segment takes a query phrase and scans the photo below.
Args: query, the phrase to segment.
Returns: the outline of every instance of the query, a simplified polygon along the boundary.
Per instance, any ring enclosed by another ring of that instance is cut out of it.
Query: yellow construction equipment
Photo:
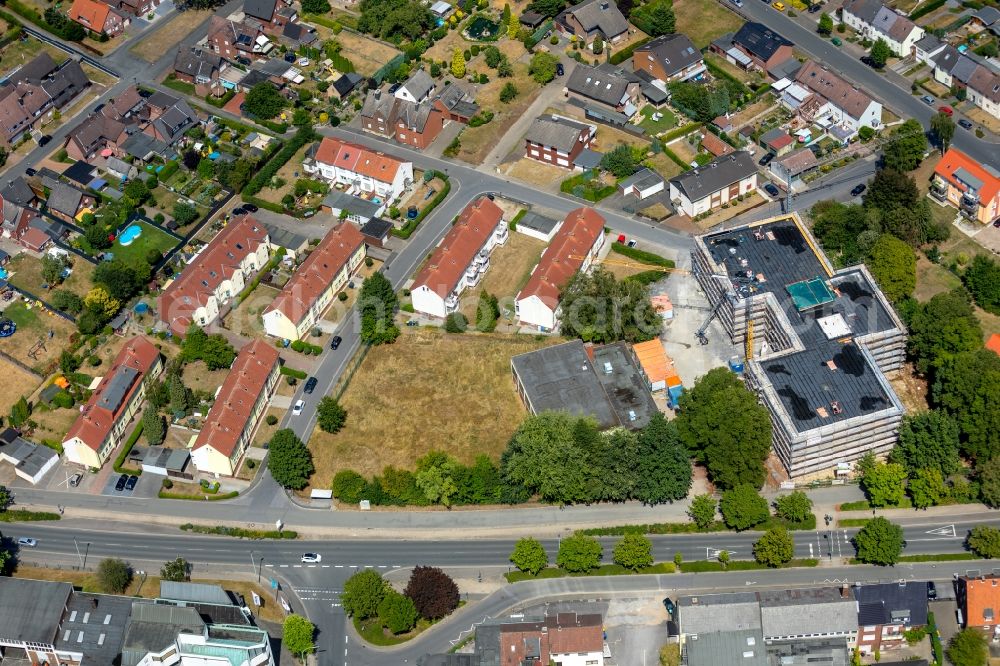
[[[749,360],[753,359],[753,353],[754,349],[753,344],[754,328],[752,319],[747,321],[746,350],[746,359]]]

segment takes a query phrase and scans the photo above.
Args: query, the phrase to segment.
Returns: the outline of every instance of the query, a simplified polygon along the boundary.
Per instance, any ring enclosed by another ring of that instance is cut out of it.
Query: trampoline
[[[128,246],[138,238],[141,236],[142,228],[137,224],[131,224],[123,231],[121,233],[118,238],[118,242],[123,246]]]
[[[2,319],[0,322],[0,338],[4,338],[12,336],[16,330],[16,326],[15,322],[9,319]]]

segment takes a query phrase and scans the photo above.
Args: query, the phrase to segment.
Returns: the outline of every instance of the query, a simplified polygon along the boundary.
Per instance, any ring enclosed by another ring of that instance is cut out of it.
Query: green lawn
[[[155,227],[142,222],[135,222],[142,227],[142,234],[128,246],[123,246],[116,240],[113,246],[107,251],[112,253],[116,259],[120,259],[127,262],[144,262],[149,249],[154,248],[164,253],[173,248],[180,243],[177,239]]]
[[[3,316],[9,319],[15,323],[19,329],[27,329],[33,327],[38,323],[38,311],[34,308],[28,309],[23,301],[19,301],[6,308],[3,312]]]
[[[655,136],[672,128],[677,125],[677,120],[673,113],[665,109],[660,110],[650,107],[644,107],[640,112],[644,119],[638,124],[646,131],[649,136]],[[652,120],[653,113],[659,113],[663,116],[657,121]]]

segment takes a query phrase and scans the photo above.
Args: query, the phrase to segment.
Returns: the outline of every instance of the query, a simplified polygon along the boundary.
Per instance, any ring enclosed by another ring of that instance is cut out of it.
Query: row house
[[[233,476],[238,469],[243,456],[252,442],[254,433],[265,414],[279,378],[280,360],[278,351],[264,340],[255,339],[241,349],[218,392],[192,449],[192,459],[199,472],[223,476]]]
[[[246,20],[238,22],[219,16],[212,16],[209,25],[207,37],[207,45],[215,53],[228,61],[241,61],[245,66],[254,61],[266,60],[274,45],[265,34],[262,26],[255,21]]]
[[[361,265],[366,255],[366,246],[363,237],[356,227],[344,221],[329,232],[302,263],[280,293],[262,313],[265,333],[280,339],[293,341],[306,337],[332,303],[335,297],[346,285]]]
[[[146,103],[146,98],[141,95],[136,85],[128,87],[117,96],[104,104],[100,111],[101,115],[121,123],[129,127],[144,123],[149,120],[149,109]]]
[[[68,132],[66,146],[68,156],[76,160],[89,160],[94,158],[101,152],[109,148],[115,155],[121,155],[121,146],[128,137],[125,124],[101,114],[92,114]]]
[[[409,79],[400,85],[393,94],[394,97],[414,104],[419,104],[427,100],[437,87],[432,77],[424,69],[419,69],[411,75]]]
[[[857,649],[863,657],[880,653],[884,656],[887,652],[907,645],[904,632],[912,628],[925,626],[928,622],[928,586],[926,582],[903,580],[899,582],[879,584],[859,584],[853,589],[858,608],[858,624]]]
[[[962,53],[950,45],[946,45],[933,59],[935,80],[949,88],[965,90],[967,98],[995,118],[1000,118],[1000,75],[989,64],[985,63],[977,56],[968,52]]]
[[[865,38],[873,41],[881,38],[887,43],[890,49],[897,57],[906,58],[916,55],[916,45],[925,35],[925,31],[908,18],[885,5],[879,0],[846,0],[842,10],[842,21]]]
[[[48,53],[41,53],[35,58],[11,73],[0,88],[0,145],[10,146],[28,137],[33,130],[53,120],[55,111],[66,106],[90,85],[90,81],[76,60],[68,59],[61,65],[57,65]]]
[[[420,69],[404,86],[391,95],[385,94],[380,90],[369,90],[360,113],[362,130],[381,136],[394,138],[398,142],[420,150],[427,149],[440,133],[447,122],[454,121],[466,124],[479,110],[467,89],[457,83],[445,86],[440,94],[433,95],[433,80],[429,87],[423,79],[426,74]]]
[[[706,70],[702,54],[685,34],[670,34],[658,37],[635,49],[632,58],[633,71],[647,73],[656,81],[662,84],[680,81],[700,80]]]
[[[158,378],[163,368],[163,361],[159,351],[149,340],[142,336],[137,336],[125,344],[96,388],[62,442],[65,457],[68,461],[90,468],[100,468],[112,455],[118,445],[130,431],[128,427],[140,411],[145,395],[148,380]]]
[[[122,33],[131,21],[129,14],[97,0],[75,0],[67,13],[69,19],[78,23],[88,30],[100,34],[105,34],[112,38]]]
[[[24,177],[18,176],[7,183],[0,192],[0,204],[2,204],[2,237],[10,239],[33,252],[42,252],[52,243],[54,238],[66,234],[49,221],[42,218],[37,211],[41,204],[38,194]]]
[[[559,305],[561,292],[577,272],[588,270],[603,246],[605,220],[594,208],[582,207],[569,212],[552,240],[543,252],[527,283],[516,296],[515,313],[522,325],[535,327],[541,331],[557,331],[561,313]]]
[[[567,90],[572,94],[581,99],[595,101],[618,112],[630,117],[637,111],[641,86],[638,82],[633,82],[622,76],[593,67],[581,64],[575,67],[567,82]]]
[[[988,575],[972,576],[956,576],[956,599],[958,607],[959,624],[964,628],[980,630],[986,638],[995,641],[1000,640],[1000,576],[992,573]]]
[[[735,33],[729,33],[714,41],[709,48],[731,63],[745,70],[752,69],[767,73],[773,79],[781,79],[784,66],[794,59],[793,43],[763,24],[756,22],[747,22]]]
[[[545,163],[570,169],[574,168],[574,161],[582,151],[589,148],[596,135],[596,126],[585,124],[559,115],[543,115],[533,121],[525,137],[525,157]]]
[[[745,151],[738,151],[732,154],[717,158],[706,164],[672,178],[669,182],[669,197],[678,211],[692,218],[720,207],[724,204],[751,193],[757,189],[758,168],[751,156]]]
[[[490,266],[490,255],[494,248],[506,243],[509,233],[503,219],[503,211],[488,197],[480,197],[465,207],[454,224],[418,274],[410,288],[414,310],[426,315],[443,318],[458,309],[460,295],[464,289],[478,284]]]
[[[613,0],[589,0],[570,7],[556,16],[555,24],[559,31],[568,38],[572,37],[589,46],[598,36],[607,44],[615,44],[627,37],[630,25]]]
[[[318,176],[333,185],[345,186],[349,194],[381,199],[380,204],[392,201],[399,197],[413,181],[413,162],[404,161],[381,152],[370,149],[362,145],[330,137],[324,137],[311,156],[304,161],[303,168],[309,174]]]
[[[792,83],[785,79],[774,86],[781,89],[781,103],[801,116],[808,122],[821,125],[833,136],[844,143],[853,138],[862,127],[877,128],[881,126],[882,105],[835,73],[812,61],[807,61],[797,72]]]
[[[283,0],[244,0],[243,12],[245,16],[259,22],[267,33],[281,35],[287,25],[298,21],[298,16],[291,3]]]
[[[158,312],[160,320],[175,335],[183,336],[192,324],[204,327],[214,321],[223,309],[267,263],[270,249],[269,236],[265,227],[250,215],[234,219],[199,253],[175,280],[168,284],[159,298]]]
[[[52,187],[46,203],[46,207],[48,212],[59,219],[71,223],[75,223],[79,214],[87,210],[94,210],[96,199],[92,196],[76,188],[61,182],[57,182]]]
[[[954,205],[966,217],[987,225],[1000,218],[1000,172],[987,164],[981,164],[954,147],[949,147],[935,168],[929,193],[934,199]]]

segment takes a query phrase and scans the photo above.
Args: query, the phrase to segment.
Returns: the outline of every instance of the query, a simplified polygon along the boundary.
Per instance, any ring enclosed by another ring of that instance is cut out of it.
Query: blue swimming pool
[[[8,271],[4,268],[0,268],[0,279],[6,279],[8,276]]]
[[[372,202],[376,204],[380,204],[382,203],[382,199],[381,198],[377,196],[372,198]]]
[[[134,242],[137,238],[141,236],[142,228],[137,224],[132,224],[123,231],[121,233],[118,238],[118,242],[123,246],[127,246]]]

